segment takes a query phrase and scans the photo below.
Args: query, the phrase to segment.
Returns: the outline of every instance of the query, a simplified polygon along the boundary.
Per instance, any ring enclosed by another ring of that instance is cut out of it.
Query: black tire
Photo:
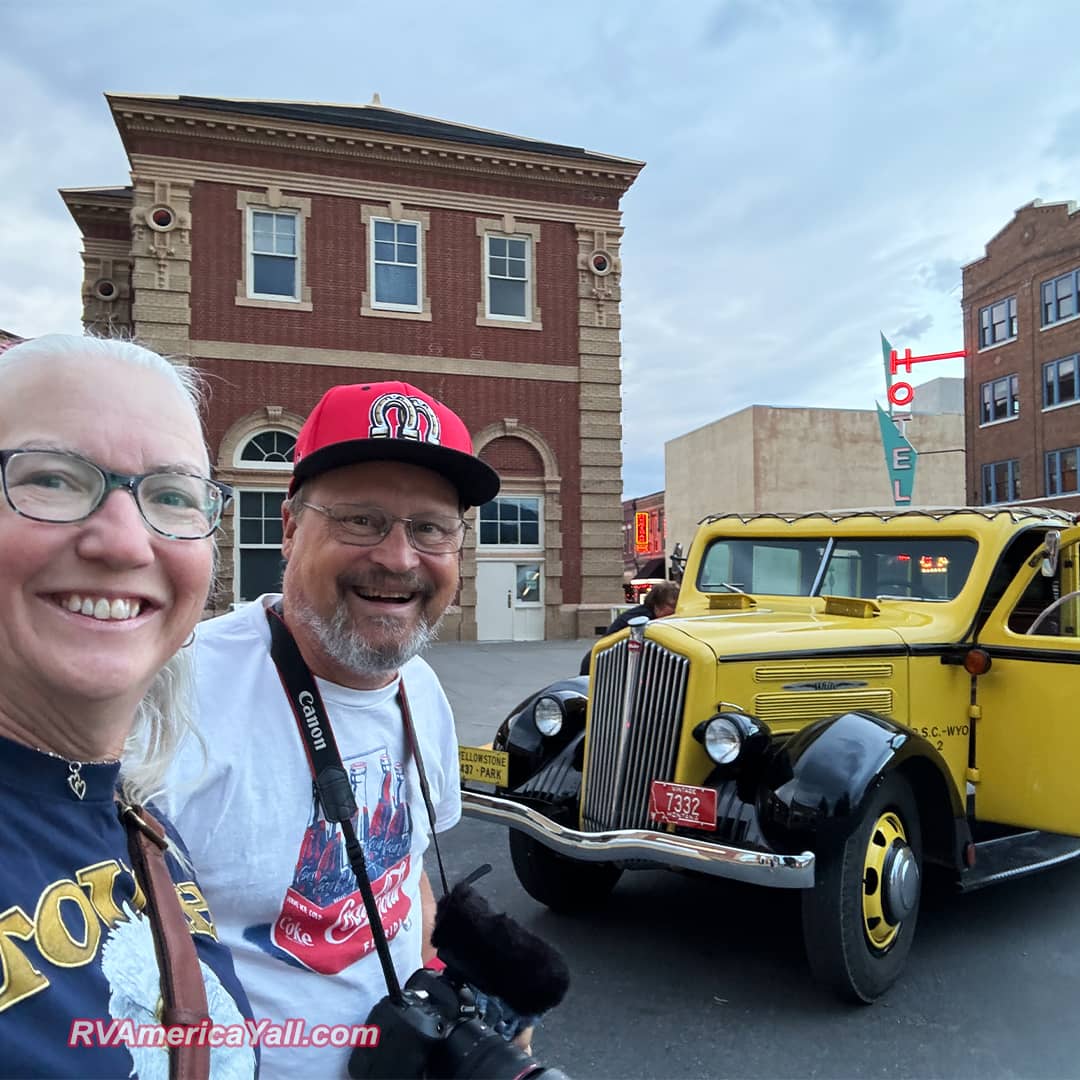
[[[514,870],[521,885],[532,898],[557,912],[570,913],[585,911],[598,907],[610,894],[622,873],[622,869],[608,862],[589,862],[570,859],[555,852],[520,831],[511,829],[509,833],[510,852]]]
[[[802,917],[805,948],[813,975],[845,1000],[863,1004],[872,1003],[896,981],[911,949],[921,897],[922,849],[918,807],[908,782],[898,774],[887,776],[867,804],[862,820],[838,851],[817,858],[815,887],[802,892]],[[881,869],[901,866],[907,869],[904,888],[883,889]]]

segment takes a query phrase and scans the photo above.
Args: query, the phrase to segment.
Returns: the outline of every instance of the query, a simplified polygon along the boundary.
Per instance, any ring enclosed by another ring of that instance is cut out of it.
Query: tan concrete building
[[[699,520],[709,514],[725,512],[792,512],[858,506],[893,506],[893,498],[876,411],[778,407],[754,405],[665,443],[665,506],[668,548],[681,541],[687,549]],[[963,413],[916,414],[908,422],[906,436],[918,453],[912,505],[961,505],[965,502],[964,423]]]

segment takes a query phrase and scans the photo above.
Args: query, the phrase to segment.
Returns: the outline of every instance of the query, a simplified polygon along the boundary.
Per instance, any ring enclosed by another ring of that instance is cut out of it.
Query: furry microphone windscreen
[[[560,1003],[569,987],[569,970],[559,951],[525,929],[507,915],[495,913],[485,899],[465,883],[460,883],[438,901],[432,942],[447,967],[486,994],[501,998],[512,1008],[521,1014],[540,1014]]]

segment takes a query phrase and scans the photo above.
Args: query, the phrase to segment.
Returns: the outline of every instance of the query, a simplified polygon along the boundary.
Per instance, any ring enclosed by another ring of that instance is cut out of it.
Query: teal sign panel
[[[894,505],[911,505],[918,453],[901,432],[889,414],[877,402],[877,411]]]

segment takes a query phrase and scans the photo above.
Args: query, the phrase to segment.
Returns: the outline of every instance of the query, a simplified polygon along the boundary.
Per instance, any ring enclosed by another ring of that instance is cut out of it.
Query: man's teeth
[[[104,621],[113,620],[125,620],[135,618],[141,611],[141,601],[137,599],[113,599],[86,597],[73,594],[61,602],[70,611]]]

